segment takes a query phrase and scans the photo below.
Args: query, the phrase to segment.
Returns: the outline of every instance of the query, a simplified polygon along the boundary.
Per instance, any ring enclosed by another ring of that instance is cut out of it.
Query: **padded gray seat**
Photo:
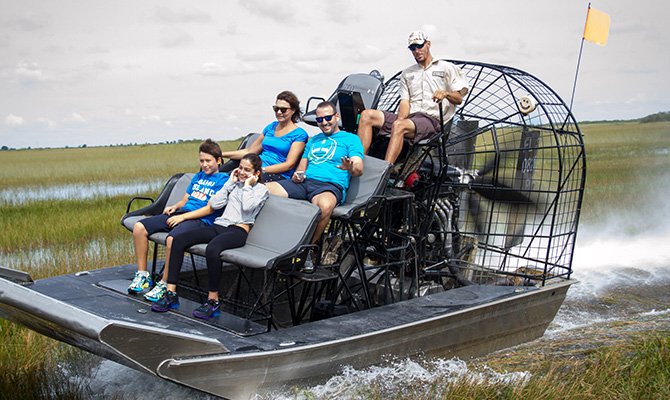
[[[364,171],[362,175],[358,177],[352,177],[350,181],[350,185],[346,193],[345,202],[334,209],[332,214],[332,218],[347,219],[356,213],[365,209],[374,197],[383,195],[388,182],[391,169],[391,164],[387,161],[369,156],[364,156]]]
[[[259,213],[247,239],[245,246],[239,248],[226,250],[221,253],[221,259],[226,262],[247,268],[270,269],[276,267],[279,262],[294,256],[301,247],[310,243],[317,225],[321,211],[317,206],[309,202],[271,195]],[[199,244],[187,249],[192,253],[205,256],[206,244]]]
[[[292,257],[301,246],[309,244],[316,228],[320,214],[320,209],[315,205],[305,201],[291,199],[274,196],[270,196],[261,210],[244,246],[240,248],[227,250],[221,253],[221,259],[226,262],[249,268],[272,269],[282,260]],[[194,174],[183,174],[170,180],[159,197],[164,198],[162,207],[156,204],[158,200],[148,207],[128,213],[122,219],[121,224],[132,232],[135,223],[149,215],[156,215],[164,210],[165,204],[174,204],[182,198],[191,179]],[[168,232],[158,232],[149,236],[150,240],[161,245],[165,245]],[[186,250],[201,257],[205,255],[206,244],[198,244]]]
[[[195,174],[193,173],[175,174],[166,184],[163,190],[156,200],[151,205],[135,211],[129,212],[122,217],[121,224],[132,232],[135,223],[149,216],[161,214],[166,206],[175,204],[182,199],[191,180]],[[159,232],[150,236],[149,239],[160,244],[164,245],[168,234],[164,232]]]

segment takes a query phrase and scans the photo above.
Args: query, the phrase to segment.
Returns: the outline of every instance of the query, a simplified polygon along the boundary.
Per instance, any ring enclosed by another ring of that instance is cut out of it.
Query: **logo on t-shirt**
[[[335,153],[337,146],[337,142],[330,138],[323,138],[313,145],[308,155],[309,162],[314,164],[318,164],[326,162],[332,159]]]

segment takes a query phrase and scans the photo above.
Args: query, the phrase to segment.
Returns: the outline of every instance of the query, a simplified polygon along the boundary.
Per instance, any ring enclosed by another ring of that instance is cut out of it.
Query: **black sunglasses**
[[[326,121],[330,122],[335,114],[331,114],[333,115],[330,115],[322,117],[316,117],[316,122],[318,123],[322,123],[324,120],[325,118],[325,122]]]
[[[272,106],[272,109],[275,111],[273,112],[281,111],[279,112],[284,113],[293,108],[289,107],[279,107],[275,105],[276,106]]]
[[[425,41],[421,44],[413,44],[407,47],[411,51],[413,51],[417,49],[422,49],[426,43]]]

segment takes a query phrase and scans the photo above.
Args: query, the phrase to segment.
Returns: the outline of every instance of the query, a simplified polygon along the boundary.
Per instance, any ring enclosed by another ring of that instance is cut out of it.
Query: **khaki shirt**
[[[443,90],[451,92],[459,91],[463,97],[468,93],[469,84],[465,75],[456,65],[442,60],[435,60],[424,70],[421,65],[415,64],[403,70],[400,88],[400,99],[410,101],[410,113],[422,112],[435,118],[439,121],[439,104],[433,101],[432,98],[436,90]],[[442,101],[443,107],[443,122],[445,123],[451,119],[455,113],[456,107],[446,99]]]

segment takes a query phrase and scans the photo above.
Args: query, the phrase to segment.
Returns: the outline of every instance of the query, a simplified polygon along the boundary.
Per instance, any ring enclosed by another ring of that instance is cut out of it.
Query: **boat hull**
[[[0,278],[0,316],[45,335],[131,367],[195,389],[230,399],[247,399],[255,393],[274,390],[288,385],[320,383],[346,366],[361,368],[383,362],[386,357],[473,357],[532,340],[542,335],[557,313],[573,280],[563,280],[541,287],[501,287],[476,285],[451,290],[368,310],[278,330],[245,336],[173,311],[162,314],[149,312],[149,303],[100,285],[119,276],[132,276],[133,265],[98,270],[82,276],[69,275],[23,284]]]

